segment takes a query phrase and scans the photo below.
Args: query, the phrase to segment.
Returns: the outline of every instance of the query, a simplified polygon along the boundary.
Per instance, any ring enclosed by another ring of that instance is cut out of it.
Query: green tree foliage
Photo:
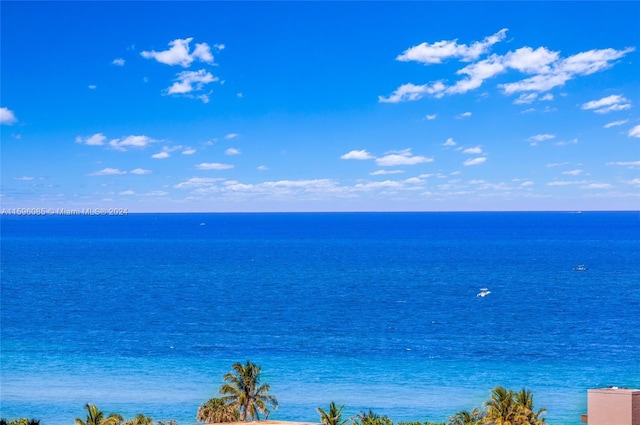
[[[470,412],[465,410],[458,412],[449,418],[449,425],[476,425],[480,424],[484,416],[484,412],[481,411],[475,408]]]
[[[344,405],[339,407],[332,401],[329,406],[329,410],[328,412],[319,407],[317,410],[320,416],[320,421],[325,425],[345,425],[350,419],[342,420],[342,412]]]
[[[36,419],[22,418],[15,418],[7,422],[7,420],[1,417],[0,421],[0,425],[40,425],[40,420]]]
[[[541,425],[546,423],[546,419],[542,417],[546,412],[546,408],[542,408],[537,411],[534,410],[533,399],[533,395],[531,391],[524,388],[514,394],[514,398],[520,409],[525,420],[523,423],[526,425]]]
[[[252,420],[260,420],[260,414],[264,414],[267,420],[270,412],[266,405],[270,405],[276,410],[278,406],[277,398],[269,394],[270,388],[269,384],[261,384],[260,379],[261,367],[247,360],[246,364],[236,363],[232,367],[232,372],[225,374],[223,378],[226,383],[222,385],[220,392],[223,396],[221,397],[225,404],[229,404],[239,411],[240,415],[240,420],[245,421],[249,418]]]
[[[442,423],[436,423],[427,421],[423,422],[416,421],[414,422],[398,422],[398,424],[396,425],[446,425],[448,424]]]
[[[152,418],[144,415],[145,414],[139,414],[132,419],[131,419],[123,423],[123,425],[154,425]]]
[[[94,405],[88,403],[84,406],[87,411],[87,416],[85,421],[79,418],[75,418],[75,425],[121,425],[123,419],[121,415],[117,414],[111,414],[107,417],[105,417],[105,414]]]
[[[393,425],[393,421],[387,416],[375,414],[371,409],[367,412],[362,412],[356,416],[353,420],[356,425]]]
[[[533,395],[530,391],[523,389],[518,392],[514,392],[503,387],[497,387],[492,390],[490,399],[484,404],[486,409],[485,416],[480,423],[483,425],[540,425],[546,423],[542,415],[547,412],[544,408],[534,411],[533,402]]]
[[[233,422],[238,421],[240,417],[239,410],[232,405],[227,403],[222,398],[213,398],[209,400],[198,409],[196,420],[210,423]]]

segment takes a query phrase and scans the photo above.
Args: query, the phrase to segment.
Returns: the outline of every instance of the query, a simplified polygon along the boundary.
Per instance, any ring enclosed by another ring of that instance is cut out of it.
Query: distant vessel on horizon
[[[480,297],[484,297],[490,294],[492,292],[487,289],[489,288],[480,288],[480,292],[475,296]]]
[[[578,271],[585,271],[589,269],[584,265],[579,265],[575,267],[571,270]]]

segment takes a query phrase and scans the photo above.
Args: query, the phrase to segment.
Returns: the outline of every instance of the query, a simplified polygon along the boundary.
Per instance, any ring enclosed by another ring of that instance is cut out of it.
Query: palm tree
[[[522,417],[518,404],[514,400],[514,392],[503,387],[497,387],[492,390],[490,399],[486,402],[484,404],[486,408],[486,416],[482,419],[482,423],[488,425],[516,425],[520,424]]]
[[[278,405],[277,400],[274,396],[267,394],[270,389],[269,384],[260,384],[260,379],[261,367],[247,360],[246,364],[236,363],[232,365],[232,372],[225,374],[223,378],[226,383],[221,386],[220,393],[224,396],[221,397],[225,404],[229,404],[239,411],[240,415],[240,420],[246,421],[249,416],[253,420],[260,420],[259,413],[264,413],[267,419],[270,412],[267,408],[267,403],[277,409]]]
[[[197,413],[196,420],[210,423],[233,422],[238,421],[240,415],[238,410],[230,404],[225,403],[223,399],[219,398],[212,398],[199,408]]]
[[[350,420],[342,420],[342,412],[344,405],[339,407],[332,401],[329,406],[329,412],[327,412],[321,408],[318,407],[317,410],[320,416],[321,422],[325,425],[344,425]]]
[[[458,412],[454,415],[449,418],[449,425],[475,425],[479,424],[484,415],[481,411],[475,408],[470,412],[465,410]]]
[[[85,407],[88,413],[87,412],[86,422],[79,418],[75,418],[75,425],[120,425],[122,422],[122,416],[118,414],[110,414],[106,419],[103,412],[101,411],[94,405],[87,403]]]
[[[375,413],[371,409],[367,412],[362,412],[356,416],[354,420],[353,419],[354,424],[361,425],[393,425],[393,421],[387,416],[383,415],[381,416]]]
[[[534,411],[533,402],[533,392],[524,388],[514,394],[514,399],[517,404],[526,425],[537,425],[546,424],[546,419],[541,417],[546,413],[546,409],[542,408],[537,411]]]

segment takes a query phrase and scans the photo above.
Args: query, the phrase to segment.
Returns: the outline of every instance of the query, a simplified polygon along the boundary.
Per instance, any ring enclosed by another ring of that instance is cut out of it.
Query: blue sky
[[[404,2],[254,2],[45,2],[1,2],[1,80],[2,208],[126,208],[130,211],[431,211],[640,209],[640,43],[638,2]]]

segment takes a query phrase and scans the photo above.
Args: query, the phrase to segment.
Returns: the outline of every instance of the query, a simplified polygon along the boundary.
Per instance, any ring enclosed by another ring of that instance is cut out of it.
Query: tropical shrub
[[[1,419],[0,420],[0,425],[40,425],[40,420],[36,419],[22,418],[16,418],[11,420],[7,422],[7,420],[3,418]]]
[[[226,403],[222,398],[213,398],[209,400],[198,409],[196,420],[210,423],[233,422],[238,421],[240,417],[239,411],[233,405]]]
[[[367,412],[362,412],[356,416],[353,420],[355,424],[360,425],[393,425],[393,422],[388,416],[375,414],[371,409]]]
[[[139,414],[132,419],[131,419],[123,423],[122,425],[154,425],[152,418],[144,415],[145,414]]]

